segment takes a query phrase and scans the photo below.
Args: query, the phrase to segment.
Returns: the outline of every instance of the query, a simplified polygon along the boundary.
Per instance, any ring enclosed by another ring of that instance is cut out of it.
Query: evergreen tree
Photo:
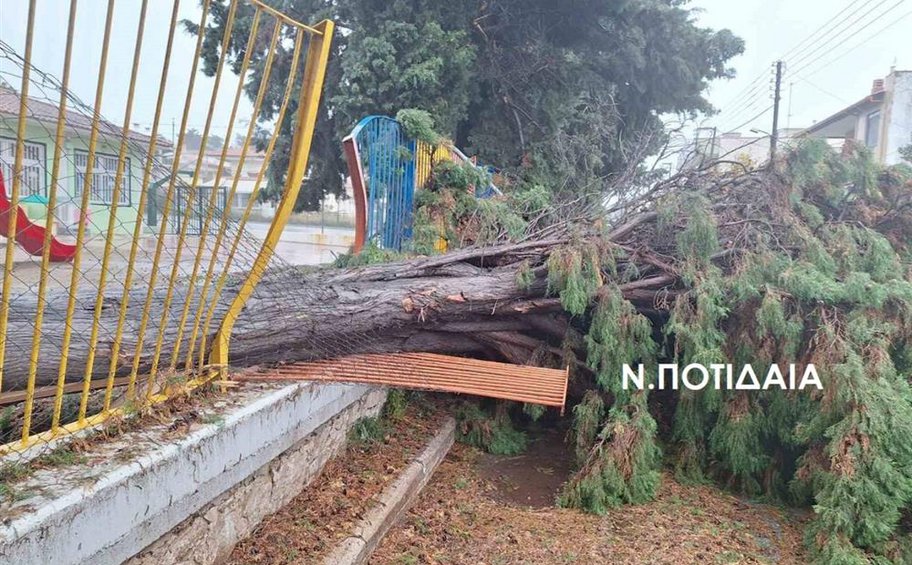
[[[608,0],[456,0],[445,2],[426,0],[287,0],[273,5],[303,22],[332,18],[338,25],[313,146],[309,178],[299,196],[298,209],[316,209],[324,192],[341,194],[345,168],[339,141],[361,117],[371,114],[395,115],[402,108],[418,108],[432,113],[441,132],[483,160],[529,181],[551,188],[598,192],[601,182],[625,166],[629,154],[648,135],[653,149],[659,142],[660,114],[692,113],[711,109],[702,94],[708,81],[732,75],[725,63],[744,47],[729,31],[714,31],[694,26],[692,13],[681,0],[643,0],[619,2]],[[205,73],[214,74],[229,0],[213,0],[203,56]],[[276,198],[286,170],[294,103],[282,127],[265,197]],[[237,72],[250,28],[253,9],[243,4],[239,8],[229,50]],[[255,97],[265,52],[254,53],[247,95]],[[287,45],[280,48],[272,71],[278,76],[288,75],[291,53]],[[277,112],[281,91],[276,88],[267,94],[265,118]],[[196,32],[194,23],[184,22],[189,31]]]

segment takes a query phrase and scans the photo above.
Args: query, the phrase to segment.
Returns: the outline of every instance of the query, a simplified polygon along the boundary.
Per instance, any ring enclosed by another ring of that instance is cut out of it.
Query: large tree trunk
[[[557,354],[567,327],[557,300],[546,296],[545,263],[550,253],[569,239],[556,237],[528,242],[462,250],[440,256],[348,269],[329,268],[314,270],[284,267],[269,271],[240,316],[231,340],[230,363],[236,367],[332,357],[363,352],[417,351],[465,354],[525,363],[541,348]],[[9,391],[25,387],[36,302],[25,296],[12,302],[3,389]],[[51,295],[46,310],[36,384],[40,386],[56,382],[65,320],[66,294]],[[93,296],[88,293],[81,295],[73,324],[73,341],[69,350],[67,381],[82,379],[88,354]],[[112,288],[103,310],[93,374],[107,376],[122,291]],[[136,346],[145,289],[132,291],[118,364],[118,374],[129,372]],[[658,289],[666,287],[675,279],[644,269],[644,277],[622,287],[628,298],[648,308]],[[177,324],[186,299],[185,287],[179,287],[170,308],[160,366],[167,369],[177,336]],[[162,288],[155,295],[144,343],[141,369],[148,371],[161,317],[165,294]],[[243,277],[234,277],[221,296],[215,319],[219,320]],[[198,297],[194,295],[178,366],[182,368]],[[531,268],[535,281],[525,289],[518,286],[519,270]],[[615,232],[623,238],[631,229],[627,224]]]

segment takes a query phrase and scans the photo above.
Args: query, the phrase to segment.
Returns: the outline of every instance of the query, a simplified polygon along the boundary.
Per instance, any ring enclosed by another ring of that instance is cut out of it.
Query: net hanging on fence
[[[81,17],[97,17],[88,6],[70,0],[65,44],[56,69],[39,70],[33,64],[36,0],[30,1],[24,46],[0,43],[0,165],[5,191],[0,217],[6,246],[0,319],[0,456],[14,457],[136,407],[148,405],[211,379],[228,361],[227,343],[237,321],[237,333],[266,325],[279,331],[300,326],[298,319],[257,319],[255,307],[242,312],[248,300],[286,301],[326,290],[293,287],[301,273],[273,254],[304,175],[333,30],[332,21],[309,27],[256,0],[201,1],[190,76],[177,77],[170,66],[173,59],[184,55],[175,51],[175,35],[183,33],[179,20],[180,0],[170,2],[170,23],[164,30],[146,26],[150,0],[122,9],[135,10],[133,29],[117,29],[117,37],[132,37],[132,64],[129,74],[109,67],[115,0],[107,1],[93,103],[83,103],[71,90],[74,32]],[[291,122],[295,135],[284,197],[263,241],[254,235],[248,222],[264,184],[282,122]],[[212,35],[217,7],[222,29],[211,85],[198,80],[203,40]],[[185,101],[174,141],[163,138],[163,104],[170,92],[181,92]],[[156,97],[150,132],[134,131],[136,96]],[[119,118],[100,116],[106,89],[126,86],[128,94]],[[198,97],[209,103],[198,149],[190,149],[187,134]],[[166,49],[155,70],[144,67],[151,37],[166,38]],[[207,147],[216,123],[227,123],[223,143],[208,155],[215,166],[206,167]],[[260,148],[259,166],[244,178],[245,161],[256,149],[255,137],[267,140]],[[314,343],[314,356],[345,352],[346,344]],[[235,45],[237,21],[250,22],[243,45]],[[227,112],[218,112],[221,95],[233,100]],[[246,95],[253,108],[245,120],[240,109]],[[157,76],[158,84],[138,86],[141,77]],[[236,84],[228,84],[226,68],[237,75]],[[247,92],[255,77],[258,86]]]

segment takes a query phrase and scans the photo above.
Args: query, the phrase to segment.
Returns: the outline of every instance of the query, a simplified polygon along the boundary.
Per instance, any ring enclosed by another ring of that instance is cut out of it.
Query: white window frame
[[[90,204],[110,206],[113,202],[113,193],[115,184],[117,167],[119,159],[117,155],[95,152],[95,164],[92,170],[92,189],[89,199]],[[80,150],[75,150],[73,154],[73,161],[75,170],[74,179],[74,198],[78,199],[82,197],[85,171],[88,161],[88,151]],[[132,178],[129,157],[125,157],[122,181],[118,206],[132,206]]]
[[[20,199],[34,195],[46,197],[48,181],[47,176],[47,144],[25,140],[23,146],[23,175],[19,195]],[[0,137],[0,166],[9,197],[12,188],[13,172],[17,140],[12,138]]]
[[[882,114],[879,109],[868,113],[865,117],[865,146],[872,150],[878,147],[880,140],[880,134]],[[873,145],[871,142],[872,136],[873,134]],[[872,122],[875,127],[872,129]]]

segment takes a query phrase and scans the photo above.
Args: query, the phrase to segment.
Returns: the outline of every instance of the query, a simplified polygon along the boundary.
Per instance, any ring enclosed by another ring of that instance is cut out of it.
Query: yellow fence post
[[[10,307],[21,294],[12,281],[14,237],[7,242],[0,294],[0,406],[22,402],[22,428],[3,431],[0,456],[25,453],[40,444],[49,446],[68,435],[205,385],[227,365],[230,334],[247,301],[263,278],[282,233],[292,213],[307,169],[334,29],[332,20],[308,26],[258,0],[200,1],[199,29],[184,98],[184,106],[170,164],[157,157],[161,118],[182,0],[173,0],[154,118],[148,145],[130,131],[146,23],[149,0],[134,2],[139,12],[132,62],[122,124],[105,121],[100,110],[106,84],[121,78],[107,75],[116,0],[103,0],[105,23],[93,107],[71,98],[69,86],[78,0],[70,0],[62,83],[41,83],[57,90],[56,123],[40,124],[54,143],[53,163],[49,161],[49,187],[33,330],[26,337],[22,329],[23,315]],[[198,215],[203,220],[187,280],[181,257],[197,191],[222,70],[226,65],[235,11],[243,7],[256,13],[241,66],[226,134],[208,203]],[[194,91],[212,5],[223,4],[226,12],[219,62],[194,175],[186,184],[179,176]],[[299,104],[283,195],[264,242],[253,247],[245,230],[292,100]],[[285,80],[279,113],[270,115],[275,125],[258,170],[252,192],[237,224],[232,220],[231,207],[258,126],[261,106],[275,87],[270,81],[273,60],[295,39],[290,70],[276,81]],[[2,44],[0,62],[11,61],[23,69],[10,200],[15,211],[25,182],[29,85],[37,82],[30,74],[36,0],[27,0],[29,8],[24,59]],[[246,84],[245,73],[264,49],[260,85],[233,182],[223,211],[218,209],[218,190],[227,162],[230,138]],[[82,191],[74,194],[77,209],[75,254],[63,260],[53,252],[55,208],[73,170],[81,175]],[[251,269],[236,295],[219,302],[235,258],[242,257],[246,268],[249,251],[256,252]],[[172,209],[181,199],[180,188],[189,186],[188,207],[182,216],[174,255],[166,248]],[[141,178],[135,223],[121,221],[119,211],[133,202],[119,199],[124,190],[136,194],[129,181],[138,160]],[[162,217],[146,246],[143,212],[153,203]],[[88,147],[84,170],[66,150],[69,138]],[[257,23],[263,15],[274,17],[273,36],[261,44]],[[132,236],[127,254],[115,242],[119,227],[128,228]],[[65,299],[65,311],[52,311],[54,326],[44,321],[52,299]],[[66,280],[57,281],[51,262],[68,260]],[[171,347],[169,371],[157,371],[164,348]],[[94,203],[92,187],[111,187],[108,196]],[[206,254],[210,226],[218,226],[212,254]],[[184,375],[176,366],[189,334]],[[179,318],[170,315],[171,302],[184,299]],[[3,390],[3,377],[12,375],[15,390]],[[160,268],[172,261],[169,279],[163,281]],[[156,390],[156,375],[168,377],[164,389]],[[56,346],[61,351],[52,368],[47,361]],[[86,365],[80,376],[70,369],[75,362]],[[109,313],[109,293],[121,298]],[[138,393],[140,370],[146,387],[141,399]],[[92,220],[93,212],[108,222],[97,226]],[[11,219],[8,235],[23,227]],[[219,249],[229,251],[221,269]],[[48,399],[49,413],[35,400]],[[97,254],[89,244],[102,240]],[[96,155],[111,157],[100,165]],[[165,195],[154,192],[164,182]],[[122,396],[115,395],[115,387],[124,387]],[[145,338],[155,331],[155,343]],[[225,315],[220,304],[230,303]]]
[[[209,362],[223,378],[227,367],[230,336],[234,325],[241,311],[264,274],[293,209],[306,172],[330,51],[334,26],[333,21],[325,20],[315,26],[308,48],[301,91],[299,110],[291,154],[290,166],[287,172],[282,198],[277,208],[275,217],[249,274],[226,312],[212,346]]]
[[[15,240],[18,221],[17,213],[24,155],[24,142],[26,131],[26,117],[28,110],[28,96],[30,65],[34,32],[35,14],[36,9],[35,0],[30,0],[29,7],[22,84],[20,93],[16,148],[14,157],[13,176],[11,180],[10,209],[7,231],[2,291],[0,299],[0,392],[2,387],[8,335],[7,337],[8,322],[12,292]]]

